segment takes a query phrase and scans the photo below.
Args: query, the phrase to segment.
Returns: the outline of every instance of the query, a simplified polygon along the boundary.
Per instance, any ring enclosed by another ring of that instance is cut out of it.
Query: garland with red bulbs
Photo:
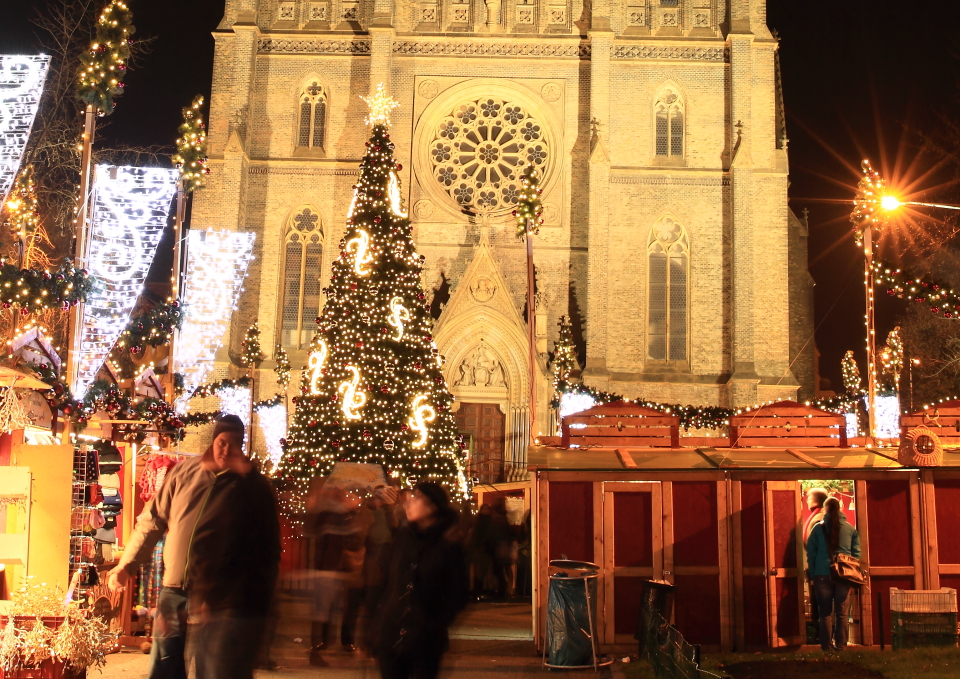
[[[32,269],[20,269],[14,264],[0,259],[0,305],[4,309],[9,309],[15,306],[19,307],[22,315],[26,316],[32,313],[58,308],[64,310],[86,301],[88,295],[94,291],[96,282],[85,269],[76,269],[69,260],[65,262],[55,271]]]
[[[960,318],[960,295],[949,284],[914,275],[886,262],[875,260],[872,266],[873,273],[878,285],[886,286],[888,294],[903,299],[908,299],[919,304],[926,304],[932,313],[941,314],[945,319]]]
[[[114,349],[114,353],[120,355],[128,352],[135,355],[143,352],[146,346],[158,347],[166,344],[172,336],[174,331],[181,328],[184,317],[183,310],[179,301],[174,300],[163,303],[146,312],[131,319],[127,326],[120,336]]]

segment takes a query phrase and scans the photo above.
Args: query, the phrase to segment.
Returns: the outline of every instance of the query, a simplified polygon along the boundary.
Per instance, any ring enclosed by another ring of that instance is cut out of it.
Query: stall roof
[[[853,448],[675,448],[601,448],[569,449],[547,446],[531,446],[528,450],[528,464],[531,469],[556,470],[653,470],[778,469],[896,469],[904,467],[897,460],[897,451],[893,449]],[[960,448],[944,449],[943,467],[960,467]]]

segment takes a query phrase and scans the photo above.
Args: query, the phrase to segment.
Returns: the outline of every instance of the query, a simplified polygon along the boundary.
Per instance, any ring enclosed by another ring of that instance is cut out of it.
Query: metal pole
[[[87,219],[93,174],[92,159],[92,149],[96,128],[97,108],[88,104],[85,111],[84,126],[82,137],[80,181],[76,222],[74,261],[75,266],[83,267],[87,265],[88,228]],[[68,350],[66,359],[66,381],[71,390],[75,388],[80,355],[80,341],[82,334],[83,302],[72,308],[69,318],[67,342]],[[69,420],[65,420],[63,439],[64,443],[69,443],[70,429]]]
[[[536,435],[535,423],[536,419],[536,331],[535,324],[536,316],[534,298],[534,287],[535,283],[532,236],[532,225],[528,218],[526,237],[527,271],[527,310],[529,353],[529,398],[530,402],[529,419],[530,445],[534,442]]]
[[[180,300],[180,291],[182,280],[183,259],[186,251],[186,245],[184,231],[185,214],[188,196],[182,178],[177,183],[177,192],[174,228],[174,240],[173,269],[171,279],[171,299],[175,301]],[[167,393],[169,402],[172,406],[176,398],[175,387],[175,348],[179,338],[179,330],[175,329],[169,343],[167,373]]]
[[[873,228],[868,225],[864,230],[863,243],[865,258],[865,312],[868,392],[867,412],[868,418],[868,436],[876,439],[876,420],[875,416],[877,388],[876,361],[876,339],[874,301],[874,277],[872,269],[873,257]]]

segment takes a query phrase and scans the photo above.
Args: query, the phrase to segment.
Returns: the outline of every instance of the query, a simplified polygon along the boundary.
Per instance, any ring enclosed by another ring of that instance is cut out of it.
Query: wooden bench
[[[679,418],[650,408],[619,401],[594,407],[562,418],[561,432],[561,447],[610,447],[679,447]]]
[[[843,415],[831,413],[791,401],[782,401],[734,416],[730,419],[730,438],[732,447],[848,447],[846,435],[846,423]]]
[[[936,404],[927,409],[907,414],[901,416],[901,440],[909,430],[919,426],[925,426],[938,436],[942,444],[950,446],[960,445],[960,401],[954,400]]]

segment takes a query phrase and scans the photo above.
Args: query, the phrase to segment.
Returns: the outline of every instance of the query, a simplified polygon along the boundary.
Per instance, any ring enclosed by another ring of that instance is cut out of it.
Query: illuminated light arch
[[[5,201],[18,170],[38,108],[51,58],[46,55],[0,55],[0,202]]]

